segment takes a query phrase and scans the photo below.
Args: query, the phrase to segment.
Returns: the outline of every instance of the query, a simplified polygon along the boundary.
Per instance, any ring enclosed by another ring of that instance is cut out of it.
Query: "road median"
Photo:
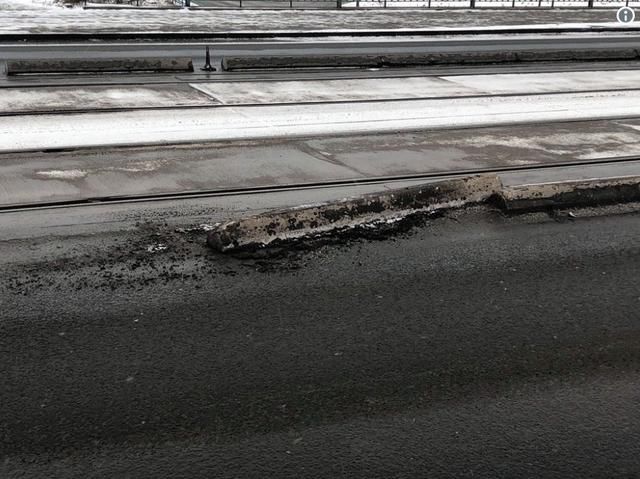
[[[98,73],[111,73],[124,72],[128,73],[139,72],[193,72],[193,66],[191,58],[125,58],[103,59],[55,59],[11,60],[7,61],[7,74],[11,76],[18,75],[45,74],[75,74]]]
[[[222,68],[226,71],[273,69],[320,68],[352,67],[359,68],[403,67],[447,65],[475,65],[508,64],[563,61],[561,62],[582,61],[640,61],[640,51],[633,48],[615,48],[530,50],[522,49],[487,51],[415,53],[363,54],[287,55],[258,55],[226,57],[222,58]]]
[[[634,201],[640,200],[640,176],[629,176],[627,177],[597,178],[595,179],[511,186],[502,188],[499,197],[501,206],[508,211],[525,211],[548,208],[559,207],[584,206]]]

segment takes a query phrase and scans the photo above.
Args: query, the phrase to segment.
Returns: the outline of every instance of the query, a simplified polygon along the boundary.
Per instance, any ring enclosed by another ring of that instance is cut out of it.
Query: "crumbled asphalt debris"
[[[341,230],[329,235],[321,235],[292,242],[278,242],[266,248],[257,248],[229,254],[215,252],[206,245],[206,232],[196,225],[183,227],[184,233],[162,222],[157,224],[151,222],[139,223],[137,230],[105,234],[97,238],[93,236],[78,236],[78,241],[66,241],[65,248],[50,245],[56,238],[42,238],[32,241],[25,247],[34,251],[49,251],[42,259],[13,265],[9,263],[4,265],[0,291],[25,296],[41,288],[64,291],[86,288],[111,291],[136,290],[156,284],[160,285],[186,281],[195,284],[217,275],[232,278],[255,272],[293,274],[310,264],[316,263],[332,252],[360,247],[369,241],[392,241],[413,235],[418,229],[439,218],[455,220],[470,209],[481,208],[484,213],[489,212],[501,221],[522,221],[522,214],[508,215],[498,209],[483,206],[430,214],[421,213],[408,216],[400,221],[377,225],[375,228],[363,227]],[[604,208],[586,208],[556,211],[568,221],[570,211],[577,219],[608,214],[637,213],[640,203],[628,205],[617,205]],[[527,217],[526,222],[542,222],[550,218],[547,212],[535,212]],[[149,245],[158,243],[166,245],[165,249],[151,253],[147,249]]]
[[[136,232],[123,232],[119,238],[115,237],[105,239],[107,247],[91,247],[91,252],[77,251],[68,252],[62,256],[20,265],[14,272],[9,268],[7,279],[3,283],[4,289],[15,294],[27,294],[41,286],[56,287],[60,290],[89,288],[110,290],[129,289],[151,284],[166,284],[173,281],[196,280],[215,274],[228,274],[228,268],[223,257],[211,262],[212,255],[206,246],[206,235],[203,230],[194,228],[187,236],[175,232],[166,224],[155,225],[150,222],[138,223]]]
[[[8,275],[2,287],[11,293],[25,295],[44,286],[62,291],[89,288],[114,291],[119,290],[136,289],[155,284],[167,284],[178,281],[198,281],[213,275],[233,277],[254,271],[267,273],[278,272],[294,272],[302,268],[316,257],[313,252],[322,248],[349,248],[356,242],[391,239],[395,235],[408,233],[414,227],[423,225],[428,217],[424,215],[413,215],[403,220],[373,228],[356,228],[289,244],[285,242],[266,248],[229,255],[215,253],[206,246],[206,228],[201,225],[174,228],[163,222],[158,224],[149,221],[137,223],[136,231],[104,239],[105,247],[87,247],[61,253],[56,257],[21,265]]]

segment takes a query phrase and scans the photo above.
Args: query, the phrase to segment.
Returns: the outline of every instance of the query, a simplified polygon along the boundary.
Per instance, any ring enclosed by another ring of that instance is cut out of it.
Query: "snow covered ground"
[[[470,10],[466,9],[444,10],[421,9],[417,10],[396,9],[348,10],[229,10],[138,10],[126,9],[86,10],[79,8],[60,8],[48,3],[54,0],[11,0],[0,0],[0,33],[17,33],[24,34],[77,32],[83,33],[134,32],[163,32],[180,31],[201,32],[283,30],[309,30],[429,28],[444,27],[485,27],[495,25],[586,24],[615,22],[615,9],[537,10]]]
[[[32,11],[38,11],[57,7],[55,0],[0,0],[0,12],[7,11],[13,11],[13,12],[21,10]]]
[[[203,106],[217,103],[209,97],[183,84],[158,86],[137,86],[139,85],[105,87],[101,86],[46,88],[13,88],[0,90],[0,111],[4,114],[12,113],[17,114],[23,112],[115,109],[160,107]]]
[[[523,123],[539,123],[593,119],[640,117],[640,90],[629,91],[551,94],[493,97],[416,100],[403,100],[391,102],[380,102],[377,107],[369,103],[354,103],[340,104],[236,106],[209,108],[125,111],[126,112],[1,117],[0,122],[0,151],[33,150],[114,145],[136,145],[186,142],[333,135],[351,133],[366,133],[488,126]]]
[[[609,71],[605,76],[600,72],[591,71],[556,73],[469,75],[363,79],[300,81],[240,82],[222,82],[193,84],[193,86],[224,104],[256,104],[396,99],[452,97],[472,96],[476,95],[529,94],[537,93],[589,91],[638,88],[640,84],[640,70]]]

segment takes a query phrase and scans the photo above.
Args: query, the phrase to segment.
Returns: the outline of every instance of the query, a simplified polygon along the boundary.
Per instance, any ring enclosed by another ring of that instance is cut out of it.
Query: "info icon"
[[[621,8],[617,11],[617,18],[618,22],[623,23],[630,23],[634,21],[635,19],[635,13],[633,9],[629,7],[626,6]]]

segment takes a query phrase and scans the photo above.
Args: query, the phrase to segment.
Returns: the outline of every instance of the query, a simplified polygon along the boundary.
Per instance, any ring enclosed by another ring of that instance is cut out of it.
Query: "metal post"
[[[200,69],[203,71],[209,72],[216,71],[214,67],[211,65],[210,54],[209,46],[206,46],[205,61],[205,65]]]
[[[360,6],[360,0],[356,0],[356,8],[359,8]]]
[[[476,3],[475,0],[470,0],[470,8],[474,8],[476,7]]]
[[[512,0],[512,8],[515,8],[515,0]]]
[[[289,3],[290,9],[294,8],[293,7],[293,0],[290,0]]]
[[[387,8],[387,0],[384,0],[384,2],[383,7],[386,8]]]

